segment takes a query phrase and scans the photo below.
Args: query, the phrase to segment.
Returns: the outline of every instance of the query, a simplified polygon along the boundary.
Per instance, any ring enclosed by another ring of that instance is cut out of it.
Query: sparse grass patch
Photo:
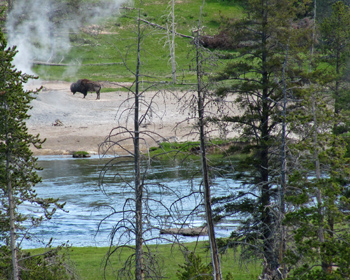
[[[76,158],[85,158],[90,157],[90,154],[88,152],[84,151],[76,151],[74,152],[73,153],[73,157]]]

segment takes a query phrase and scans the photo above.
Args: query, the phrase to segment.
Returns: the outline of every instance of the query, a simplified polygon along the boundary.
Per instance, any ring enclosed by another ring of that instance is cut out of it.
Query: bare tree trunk
[[[316,115],[316,97],[314,92],[313,100],[312,113],[313,113],[314,133],[314,147],[315,149],[314,153],[315,171],[316,181],[320,180],[321,176],[320,167],[319,156],[317,147],[318,139],[318,125]],[[316,196],[317,203],[318,211],[318,212],[320,219],[318,229],[318,237],[320,244],[323,244],[325,240],[324,237],[324,232],[323,221],[324,213],[322,205],[322,195],[321,191],[317,185]],[[321,262],[322,269],[325,271],[328,271],[328,263],[322,259]]]
[[[314,8],[313,23],[312,35],[311,54],[311,59],[313,59],[314,49],[314,44],[316,36],[316,12],[317,4],[317,0],[314,0],[314,5],[313,10]]]
[[[175,13],[174,8],[175,4],[175,0],[172,0],[172,32],[171,49],[171,58],[172,70],[173,82],[175,85],[176,81],[176,68],[175,51]]]
[[[205,138],[203,118],[203,110],[204,112],[203,103],[203,98],[200,89],[198,91],[198,110],[199,116],[200,138],[200,149],[201,153],[202,173],[204,189],[205,210],[208,230],[208,234],[210,246],[214,280],[220,280],[222,279],[220,262],[218,250],[215,235],[214,223],[213,223],[211,203],[211,197],[209,179],[209,174],[207,160],[206,155]],[[200,87],[200,85],[197,86]]]
[[[289,47],[289,38],[288,40],[285,60],[283,66],[282,78],[283,84],[283,99],[282,120],[281,159],[281,174],[280,199],[280,211],[279,216],[280,238],[279,264],[283,264],[283,260],[285,256],[286,250],[286,227],[282,224],[285,217],[286,212],[285,207],[285,197],[287,182],[286,174],[287,174],[286,146],[286,117],[287,95],[287,90],[285,76],[288,61]],[[285,279],[287,275],[287,270],[284,264],[282,266],[280,278]]]
[[[140,147],[139,114],[139,84],[140,62],[140,50],[141,38],[140,21],[138,21],[138,38],[137,53],[136,76],[136,83],[135,96],[134,103],[135,101],[134,118],[134,157],[135,179],[135,199],[136,213],[135,211],[136,219],[136,251],[135,256],[136,260],[135,275],[136,280],[144,280],[143,259],[143,230],[142,211],[143,187],[141,183],[140,170]],[[139,8],[139,18],[141,11]]]
[[[170,60],[171,58],[172,74],[173,82],[175,85],[176,81],[176,69],[175,50],[175,13],[174,9],[175,5],[175,1],[173,0],[171,0],[171,9],[170,14],[168,17],[170,16],[171,18],[171,24],[169,28],[168,24],[166,24],[167,36],[167,43],[169,44]]]
[[[10,244],[12,260],[12,266],[13,278],[14,280],[18,280],[19,278],[19,271],[17,254],[16,243],[16,236],[15,217],[14,210],[15,208],[13,198],[13,193],[12,184],[10,180],[9,180],[7,185],[8,189],[9,212],[10,220]]]
[[[17,252],[16,245],[16,236],[15,213],[15,207],[13,195],[13,188],[11,180],[10,161],[11,163],[11,153],[8,149],[6,152],[6,173],[7,181],[6,179],[7,185],[8,207],[10,222],[9,220],[10,230],[10,244],[12,263],[12,270],[13,280],[19,280],[19,272]],[[9,117],[5,116],[5,121],[6,131],[9,131],[8,125],[8,118]],[[8,132],[6,135],[6,144],[10,141]],[[5,102],[4,108],[9,109],[7,103]]]
[[[267,49],[268,35],[266,32],[267,26],[267,14],[265,11],[262,25],[261,40],[263,50],[261,55],[262,65],[261,81],[262,85],[262,94],[261,98],[262,106],[261,112],[262,111],[260,123],[261,123],[261,135],[259,157],[260,165],[259,176],[260,176],[259,180],[261,184],[261,204],[262,211],[261,220],[263,227],[262,231],[263,241],[263,251],[266,261],[263,267],[263,272],[262,279],[273,279],[275,273],[279,265],[277,253],[274,250],[274,245],[275,241],[274,235],[275,231],[275,227],[273,219],[273,214],[270,207],[272,195],[271,193],[270,176],[269,152],[270,146],[269,142],[270,138],[269,125],[270,114],[269,101],[268,102],[269,94],[268,86],[269,82],[268,63],[268,53]],[[267,1],[264,1],[264,6],[267,6]]]
[[[204,126],[204,109],[205,93],[202,88],[203,76],[202,62],[201,57],[199,41],[200,31],[200,20],[199,20],[197,37],[196,38],[196,53],[197,75],[197,82],[198,104],[198,111],[200,135],[200,145],[201,157],[202,173],[204,189],[205,210],[208,230],[208,234],[211,253],[212,264],[213,268],[213,274],[214,280],[221,280],[222,276],[219,255],[215,235],[214,223],[213,223],[211,203],[211,198],[208,167],[206,155],[205,137]]]

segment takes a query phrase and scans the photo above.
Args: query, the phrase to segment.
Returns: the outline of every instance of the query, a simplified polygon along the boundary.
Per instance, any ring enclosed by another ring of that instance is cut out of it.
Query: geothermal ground
[[[117,86],[115,91],[106,93],[102,92],[100,100],[96,100],[96,93],[89,93],[84,100],[82,93],[71,94],[70,89],[70,83],[58,81],[54,82],[35,81],[27,85],[25,89],[34,89],[43,86],[36,99],[32,101],[33,108],[28,112],[31,116],[27,123],[30,134],[40,134],[40,138],[46,140],[41,149],[33,149],[35,155],[71,154],[75,151],[87,151],[92,154],[98,154],[100,146],[112,132],[113,137],[108,140],[121,144],[110,149],[107,153],[127,153],[127,149],[132,149],[132,140],[129,133],[121,133],[124,127],[133,128],[133,117],[129,109],[133,106],[132,94],[121,90]],[[184,141],[197,139],[197,134],[193,130],[194,121],[186,118],[191,117],[190,110],[181,108],[179,97],[170,92],[164,93],[146,92],[141,101],[140,117],[145,114],[147,107],[145,103],[152,104],[152,114],[143,121],[141,129],[144,133],[142,137],[143,148],[147,146],[157,146],[157,141],[164,141],[164,138],[173,141]],[[106,87],[112,87],[113,85],[102,84]],[[119,127],[121,129],[113,129]]]

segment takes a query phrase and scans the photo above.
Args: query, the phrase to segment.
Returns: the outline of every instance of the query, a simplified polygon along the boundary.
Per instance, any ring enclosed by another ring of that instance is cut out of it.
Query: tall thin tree
[[[210,247],[213,270],[213,276],[215,280],[221,280],[222,276],[219,256],[218,247],[216,242],[215,233],[212,210],[209,172],[205,139],[206,139],[205,126],[205,113],[206,91],[204,83],[204,69],[203,64],[205,63],[203,54],[201,48],[200,39],[202,26],[201,21],[202,11],[204,4],[204,0],[202,7],[201,5],[197,29],[197,33],[195,37],[196,57],[197,88],[197,101],[198,121],[200,145],[202,175],[204,190],[204,198],[205,212],[208,230],[208,234]]]
[[[295,33],[291,33],[291,26],[298,21],[298,1],[250,0],[246,2],[246,16],[241,20],[232,21],[228,20],[225,32],[231,35],[238,54],[218,76],[219,80],[225,80],[226,85],[217,91],[217,97],[227,99],[228,95],[235,97],[236,102],[230,105],[239,107],[236,112],[227,108],[228,115],[212,120],[231,124],[241,132],[241,136],[251,141],[246,147],[247,157],[240,161],[239,167],[242,171],[239,176],[245,187],[241,193],[229,195],[229,197],[214,199],[218,203],[227,203],[222,207],[218,207],[217,214],[223,216],[240,212],[247,214],[250,218],[244,220],[239,232],[233,233],[236,241],[242,242],[253,251],[261,256],[264,262],[261,279],[271,279],[281,277],[280,272],[283,256],[281,256],[281,236],[279,231],[282,220],[279,213],[283,208],[283,187],[280,183],[281,173],[286,168],[280,165],[277,155],[281,155],[281,138],[276,137],[283,126],[283,112],[284,94],[296,80],[297,70],[291,67],[286,67],[286,60],[289,56],[291,47],[297,44],[304,44],[303,40],[296,41]],[[286,53],[289,37],[293,43],[289,44],[288,57]],[[247,170],[252,170],[248,175]]]
[[[16,47],[9,48],[2,32],[0,32],[0,74],[1,78],[0,85],[0,182],[0,203],[1,229],[0,241],[10,248],[12,257],[12,279],[16,280],[20,279],[20,267],[19,263],[20,241],[24,238],[31,238],[26,234],[24,223],[26,221],[37,224],[45,218],[51,218],[57,207],[62,208],[57,199],[42,199],[37,196],[34,187],[41,179],[36,172],[39,168],[37,165],[37,160],[30,149],[31,144],[39,148],[43,141],[39,140],[39,135],[36,136],[29,134],[26,126],[26,121],[29,117],[30,103],[35,97],[36,91],[24,91],[23,86],[32,76],[24,74],[16,69],[12,63],[13,58],[16,54]],[[18,210],[19,206],[27,201],[37,206],[43,211],[44,215],[39,218],[21,215]]]

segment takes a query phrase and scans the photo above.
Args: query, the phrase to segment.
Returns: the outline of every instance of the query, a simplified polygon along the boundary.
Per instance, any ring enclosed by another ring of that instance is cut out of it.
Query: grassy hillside
[[[70,33],[71,48],[69,53],[56,54],[61,63],[76,66],[51,66],[35,65],[33,69],[42,79],[72,81],[78,78],[88,78],[106,81],[132,81],[133,77],[123,64],[122,56],[131,70],[135,70],[136,50],[136,21],[138,13],[137,7],[141,7],[142,18],[148,21],[165,27],[168,21],[169,9],[168,0],[148,0],[141,4],[137,1],[133,5],[125,4],[129,9],[120,9],[120,15],[105,19],[93,26],[87,26],[81,33]],[[141,58],[142,62],[142,74],[146,76],[143,80],[151,80],[172,81],[169,51],[169,47],[166,43],[167,39],[166,32],[158,28],[152,27],[146,23],[142,23],[143,37]],[[240,17],[242,9],[234,0],[230,2],[213,0],[209,0],[203,6],[202,21],[206,34],[215,34],[220,24],[220,16]],[[176,32],[191,36],[198,23],[200,8],[203,4],[202,0],[185,0],[175,2]],[[176,58],[178,83],[194,81],[194,75],[192,62],[193,56],[191,39],[176,36]]]

